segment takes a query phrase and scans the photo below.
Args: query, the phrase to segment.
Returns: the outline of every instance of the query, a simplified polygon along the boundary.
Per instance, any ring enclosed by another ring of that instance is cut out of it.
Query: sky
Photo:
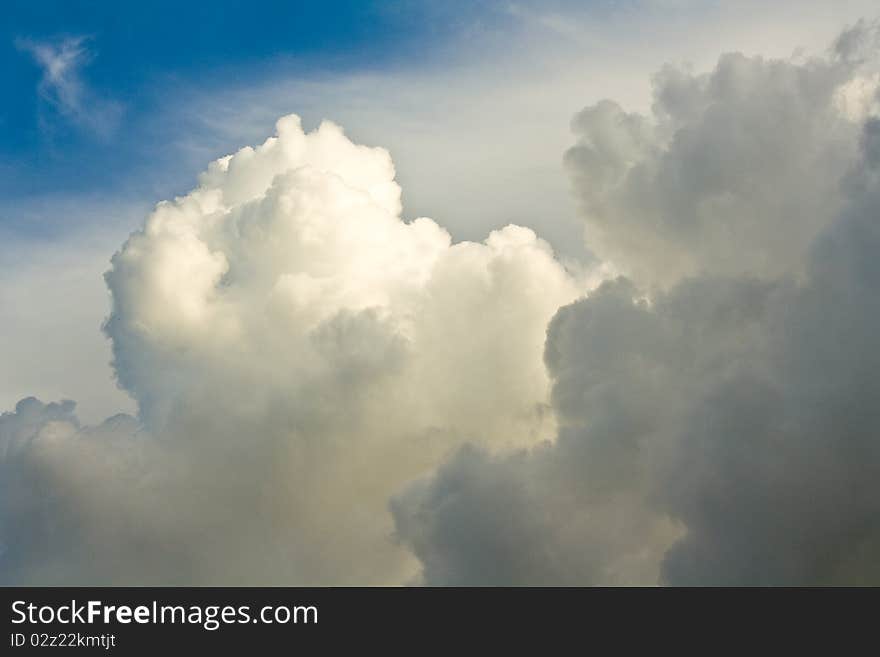
[[[647,110],[651,101],[650,76],[666,61],[709,67],[725,49],[785,57],[799,48],[821,54],[837,32],[870,11],[870,2],[773,4],[756,23],[750,6],[708,2],[484,3],[241,3],[177,10],[169,21],[165,5],[136,8],[105,2],[14,2],[8,5],[0,62],[9,92],[0,114],[0,268],[6,281],[0,313],[10,336],[0,354],[19,374],[0,378],[0,399],[7,408],[29,393],[48,398],[76,397],[80,413],[91,422],[133,405],[113,384],[108,345],[98,329],[108,310],[102,275],[111,254],[157,201],[188,192],[206,162],[266,138],[278,117],[295,111],[313,128],[325,117],[341,124],[356,140],[390,149],[403,190],[404,217],[440,217],[456,239],[481,240],[489,230],[513,223],[535,227],[569,263],[594,263],[562,164],[562,154],[571,144],[570,118],[587,103],[611,96],[629,108]],[[78,300],[59,318],[15,303],[16,295]],[[73,333],[78,335],[76,352],[95,365],[77,371],[64,366]],[[57,62],[51,75],[46,60]]]
[[[0,486],[0,582],[227,584],[785,584],[878,582],[877,436],[872,245],[877,244],[878,27],[871,2],[728,3],[690,0],[566,2],[221,2],[183,7],[171,3],[13,2],[0,28],[0,76],[7,91],[0,112]]]
[[[265,2],[256,9],[250,2],[227,2],[206,6],[179,7],[177,3],[163,2],[132,6],[109,2],[13,2],[7,6],[3,29],[3,75],[11,89],[0,126],[4,151],[4,163],[11,175],[5,176],[3,192],[11,196],[43,194],[49,191],[95,189],[105,182],[121,182],[126,174],[118,170],[121,163],[128,170],[134,157],[148,157],[147,150],[134,135],[122,142],[112,138],[120,128],[138,133],[153,116],[175,103],[174,92],[211,81],[221,85],[248,80],[269,70],[308,68],[312,74],[374,70],[396,65],[401,59],[413,57],[423,33],[442,40],[454,27],[454,23],[434,21],[435,10],[408,3],[371,3]],[[45,174],[52,172],[52,185],[48,185]],[[121,175],[108,181],[110,170]]]

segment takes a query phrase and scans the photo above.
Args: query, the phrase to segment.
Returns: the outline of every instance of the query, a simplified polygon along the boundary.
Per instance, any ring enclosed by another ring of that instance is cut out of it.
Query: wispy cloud
[[[30,54],[44,72],[37,88],[41,99],[59,115],[78,126],[102,137],[107,137],[115,131],[122,114],[122,107],[120,103],[100,96],[83,81],[80,71],[93,59],[94,53],[89,47],[89,38],[85,36],[72,36],[53,41],[36,41],[29,39],[17,39],[15,45],[21,50]]]

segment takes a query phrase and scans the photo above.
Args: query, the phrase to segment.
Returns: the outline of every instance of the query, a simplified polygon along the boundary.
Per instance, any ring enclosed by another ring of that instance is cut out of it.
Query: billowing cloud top
[[[546,245],[527,229],[512,226],[492,234],[485,244],[463,243],[451,246],[449,235],[432,220],[421,218],[406,224],[400,217],[400,192],[387,151],[352,144],[337,126],[325,122],[312,134],[304,134],[297,116],[279,120],[277,137],[212,164],[197,190],[171,203],[163,203],[115,257],[107,279],[115,303],[106,330],[113,340],[116,368],[122,385],[133,393],[149,426],[164,426],[171,415],[192,411],[192,394],[223,407],[228,416],[240,411],[249,421],[269,404],[303,404],[305,413],[337,416],[339,385],[358,398],[367,386],[377,397],[380,386],[401,386],[429,425],[445,426],[451,420],[476,435],[485,431],[486,404],[504,408],[505,421],[533,414],[548,379],[533,354],[540,352],[546,320],[560,303],[575,296],[575,288]],[[493,307],[503,313],[503,321],[485,321]],[[491,384],[503,369],[510,386]],[[414,387],[431,389],[425,397],[410,395]],[[532,352],[531,365],[517,359],[524,352]],[[233,380],[248,386],[248,394],[230,384]]]
[[[723,55],[713,71],[703,74],[666,66],[654,78],[653,117],[626,112],[616,103],[607,99],[578,113],[571,124],[579,140],[564,156],[585,216],[587,243],[624,272],[648,284],[668,284],[684,275],[704,273],[774,276],[800,267],[810,244],[840,211],[845,201],[839,179],[859,159],[860,120],[876,106],[877,77],[865,63],[866,47],[875,34],[864,24],[842,36],[830,57],[805,60],[771,60],[734,53]]]
[[[436,465],[450,450],[468,440],[496,446],[530,444],[552,435],[548,379],[541,358],[546,324],[557,308],[577,296],[579,287],[530,229],[513,226],[492,233],[485,243],[451,243],[448,233],[430,219],[401,220],[400,192],[388,152],[351,143],[336,124],[326,123],[307,135],[294,115],[279,120],[276,137],[213,163],[190,194],[160,205],[114,257],[106,278],[114,302],[104,330],[112,340],[117,380],[137,400],[149,447],[138,482],[104,474],[82,464],[118,516],[131,518],[117,530],[147,541],[144,526],[175,546],[165,569],[144,571],[136,557],[107,560],[101,581],[164,581],[229,582],[389,583],[407,581],[415,572],[411,557],[395,541],[387,501],[404,483]],[[3,420],[18,427],[27,410],[28,446],[54,417],[55,409],[29,404]],[[8,550],[20,555],[32,549],[19,514],[1,529]],[[86,552],[61,543],[53,548],[52,559],[70,559],[70,578]],[[92,429],[77,429],[69,407],[63,406],[68,426],[60,441],[81,443]],[[141,477],[163,483],[133,492]],[[96,527],[80,527],[83,542],[93,540]],[[7,580],[25,576],[10,565],[3,571]],[[53,490],[55,472],[41,474]],[[162,526],[142,522],[145,513]]]

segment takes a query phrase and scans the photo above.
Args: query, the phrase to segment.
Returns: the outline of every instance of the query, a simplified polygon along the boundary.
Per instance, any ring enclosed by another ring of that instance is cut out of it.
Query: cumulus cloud
[[[880,332],[877,253],[880,248],[880,123],[875,117],[856,120],[834,101],[836,93],[864,72],[840,43],[865,43],[872,27],[863,23],[845,36],[828,59],[798,62],[724,55],[713,72],[701,75],[666,69],[657,77],[656,122],[628,114],[609,101],[587,109],[574,119],[580,141],[566,156],[585,211],[588,236],[597,235],[606,257],[638,279],[608,281],[584,299],[560,309],[548,327],[545,360],[553,382],[552,403],[560,428],[554,442],[509,454],[476,447],[462,450],[435,473],[412,484],[392,501],[399,534],[420,558],[426,583],[551,584],[862,584],[879,582],[880,457],[876,337]]]
[[[542,355],[546,323],[558,307],[577,297],[587,282],[574,279],[554,258],[551,248],[530,230],[514,225],[492,233],[484,243],[452,243],[448,233],[431,219],[401,220],[400,190],[388,152],[354,144],[331,122],[305,134],[296,115],[279,120],[275,137],[212,163],[192,193],[160,204],[114,256],[106,278],[113,304],[104,332],[111,338],[116,378],[138,403],[140,426],[133,441],[129,424],[110,432],[113,449],[89,459],[93,436],[108,431],[78,425],[71,406],[25,401],[2,419],[9,430],[8,468],[20,473],[7,484],[46,510],[33,527],[18,497],[5,498],[0,534],[7,547],[4,580],[41,581],[207,583],[386,584],[406,582],[417,572],[411,554],[395,540],[387,500],[406,482],[433,468],[457,446],[472,440],[496,447],[535,444],[555,431]],[[119,445],[144,446],[134,464]],[[38,465],[20,469],[22,459]],[[63,456],[82,449],[75,460]],[[93,509],[90,495],[102,501]]]
[[[144,511],[153,507],[156,493],[162,489],[148,478],[160,479],[164,472],[148,467],[149,442],[145,441],[138,422],[129,415],[117,415],[92,428],[79,425],[72,401],[44,404],[33,398],[21,399],[13,412],[0,414],[0,580],[5,584],[67,584],[77,582],[108,581],[125,576],[136,579],[152,569],[165,567],[167,554],[174,549],[172,538],[154,522],[154,515]]]
[[[723,55],[712,72],[700,74],[667,65],[655,76],[653,111],[650,117],[624,111],[615,101],[602,101],[577,113],[571,124],[579,140],[564,156],[586,221],[586,240],[601,256],[644,283],[669,284],[681,276],[705,273],[775,276],[797,268],[813,240],[840,211],[844,201],[839,180],[858,155],[860,128],[852,115],[864,117],[877,93],[877,82],[862,53],[875,35],[873,27],[862,23],[839,38],[831,56],[804,61],[767,59],[734,53]]]
[[[123,109],[119,103],[101,97],[86,85],[81,76],[81,69],[91,61],[94,53],[88,48],[89,40],[86,36],[74,36],[52,41],[36,41],[29,39],[16,39],[16,46],[31,55],[43,72],[38,88],[41,99],[66,119],[98,135],[107,136],[116,130]]]

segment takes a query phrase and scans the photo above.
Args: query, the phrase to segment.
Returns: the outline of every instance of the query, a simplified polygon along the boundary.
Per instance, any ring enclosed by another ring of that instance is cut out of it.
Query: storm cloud
[[[588,108],[574,119],[579,143],[565,156],[584,207],[586,234],[596,236],[606,258],[631,277],[606,282],[586,298],[561,308],[549,325],[545,353],[559,433],[552,443],[504,454],[477,447],[462,450],[434,474],[414,483],[392,501],[400,537],[419,555],[427,584],[637,584],[736,585],[868,584],[880,582],[880,391],[876,337],[880,332],[880,265],[880,122],[867,110],[876,98],[876,84],[857,113],[839,100],[855,86],[864,88],[872,60],[863,49],[876,47],[876,28],[863,23],[843,36],[827,59],[798,62],[725,55],[708,75],[666,68],[656,79],[655,120],[627,114],[610,101]]]

